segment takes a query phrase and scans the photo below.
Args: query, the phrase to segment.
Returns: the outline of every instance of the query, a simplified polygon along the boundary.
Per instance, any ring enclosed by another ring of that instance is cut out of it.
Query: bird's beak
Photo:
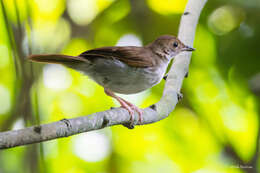
[[[194,51],[196,49],[194,48],[193,48],[189,46],[184,45],[186,46],[181,50],[184,51]]]

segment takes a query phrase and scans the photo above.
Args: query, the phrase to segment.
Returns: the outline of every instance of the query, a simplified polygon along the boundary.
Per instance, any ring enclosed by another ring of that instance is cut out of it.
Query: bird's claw
[[[126,105],[122,106],[121,107],[125,109],[129,112],[130,116],[130,125],[128,126],[127,126],[129,129],[129,126],[131,127],[134,126],[134,111],[136,111],[138,113],[139,117],[138,121],[139,121],[140,124],[142,124],[142,119],[143,119],[142,117],[143,111],[139,108],[136,106],[132,104],[127,103],[127,107]]]
[[[136,106],[129,102],[117,96],[110,90],[106,88],[104,90],[107,95],[112,97],[114,98],[120,103],[121,107],[125,109],[129,112],[130,116],[130,126],[129,124],[125,124],[123,125],[131,129],[134,128],[134,111],[136,111],[139,115],[139,123],[142,124],[142,117],[143,111]]]
[[[134,110],[138,113],[139,117],[138,121],[139,121],[140,124],[142,124],[143,118],[142,116],[143,112],[141,109],[136,106],[132,104],[130,107],[133,111]]]

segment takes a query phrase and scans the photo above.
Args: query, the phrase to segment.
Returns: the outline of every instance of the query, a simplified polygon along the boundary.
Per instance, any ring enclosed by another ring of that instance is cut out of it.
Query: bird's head
[[[168,60],[172,59],[173,57],[177,55],[181,52],[186,51],[194,51],[195,49],[191,47],[186,45],[180,41],[177,37],[169,35],[163,35],[156,39],[155,41],[148,45],[155,53],[167,59]]]

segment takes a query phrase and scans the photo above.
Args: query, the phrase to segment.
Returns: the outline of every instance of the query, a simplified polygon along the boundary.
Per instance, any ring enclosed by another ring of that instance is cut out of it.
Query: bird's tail
[[[76,56],[71,56],[59,54],[45,54],[47,55],[41,54],[33,54],[35,55],[30,55],[28,58],[30,61],[43,63],[60,64],[66,65],[69,66],[73,64],[76,64],[84,62],[89,63],[89,60],[86,59],[82,57]]]

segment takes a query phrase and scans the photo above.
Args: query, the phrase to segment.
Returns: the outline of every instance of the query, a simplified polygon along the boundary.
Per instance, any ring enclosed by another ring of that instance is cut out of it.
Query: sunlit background
[[[260,0],[209,0],[201,15],[196,34],[194,46],[196,50],[193,54],[188,77],[184,81],[182,92],[185,97],[167,119],[150,125],[139,126],[132,130],[127,129],[121,125],[81,134],[66,138],[0,151],[0,173],[158,173],[256,173],[259,166],[259,139],[260,55],[259,51],[260,35]],[[150,42],[160,35],[165,34],[177,35],[179,22],[188,0],[51,0],[1,0],[0,11],[0,131],[19,129],[33,125],[53,122],[66,118],[72,118],[106,110],[119,105],[116,101],[105,95],[103,89],[86,76],[60,65],[30,63],[25,59],[29,54],[38,53],[60,53],[72,55],[77,55],[86,50],[102,46],[141,46]],[[165,82],[163,80],[160,84],[144,92],[133,95],[119,95],[143,108],[160,100]]]

